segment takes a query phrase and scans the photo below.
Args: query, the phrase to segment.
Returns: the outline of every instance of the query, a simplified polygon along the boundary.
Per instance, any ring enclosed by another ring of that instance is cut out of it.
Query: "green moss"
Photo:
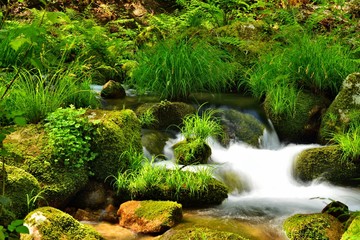
[[[264,129],[264,125],[257,119],[251,115],[239,112],[235,110],[226,110],[218,114],[221,115],[221,121],[225,134],[221,137],[220,142],[222,142],[225,146],[229,144],[231,140],[241,141],[255,147],[259,147],[259,139],[263,134]]]
[[[297,214],[290,217],[285,220],[283,227],[287,236],[291,240],[300,240],[304,239],[321,240],[331,240],[340,239],[343,232],[343,228],[341,223],[334,217],[328,214],[316,213],[318,214]]]
[[[25,224],[29,227],[31,235],[22,235],[21,240],[27,240],[34,239],[38,233],[41,235],[41,239],[46,240],[62,239],[63,240],[83,240],[81,239],[91,240],[104,239],[94,230],[90,227],[82,224],[69,215],[57,209],[50,207],[44,207],[35,210],[27,215],[25,219]]]
[[[6,166],[6,177],[5,187],[6,195],[11,199],[12,205],[10,210],[13,212],[16,218],[21,218],[25,216],[28,210],[27,201],[27,195],[31,195],[34,193],[38,193],[40,189],[40,185],[36,178],[22,169],[16,167],[10,166]]]
[[[97,127],[97,135],[93,138],[92,148],[94,152],[99,153],[97,157],[90,163],[90,166],[95,178],[100,181],[104,181],[110,176],[116,176],[119,170],[124,171],[129,168],[129,162],[120,157],[122,153],[132,148],[136,151],[140,152],[142,151],[141,140],[141,131],[140,122],[132,110],[113,111],[91,110],[87,114],[94,120],[98,120]]]
[[[173,127],[180,125],[182,123],[182,119],[187,115],[195,113],[196,109],[192,106],[185,103],[179,102],[175,102],[163,101],[159,103],[146,103],[142,105],[136,109],[136,113],[139,117],[143,114],[150,110],[153,114],[155,121],[150,125],[145,127],[152,129],[165,129],[172,126]]]
[[[295,106],[295,111],[292,116],[290,116],[283,114],[279,115],[275,115],[271,110],[270,102],[266,98],[264,104],[264,109],[268,117],[272,122],[281,140],[286,141],[298,143],[304,143],[315,142],[318,138],[318,131],[321,123],[321,119],[322,111],[329,105],[328,100],[320,96],[315,96],[309,93],[299,92]]]
[[[164,223],[164,224],[168,224],[169,221],[173,221],[178,222],[181,220],[182,216],[182,205],[178,203],[170,201],[141,201],[140,203],[140,207],[136,209],[135,213],[138,217],[147,219],[148,220],[155,220],[155,219]]]
[[[353,217],[351,217],[350,224],[345,232],[342,237],[341,240],[353,240],[360,239],[360,213],[358,212],[354,214],[353,213]]]
[[[350,115],[352,111],[360,111],[360,88],[359,84],[360,80],[360,73],[353,73],[348,76],[343,83],[342,88],[336,97],[327,110],[322,120],[320,130],[320,142],[327,143],[331,139],[334,133],[340,133],[345,130],[349,126],[351,119]]]
[[[206,142],[193,140],[194,141],[188,141],[184,140],[184,141],[178,143],[173,146],[175,156],[177,164],[188,165],[199,164],[203,164],[207,163],[208,160],[211,155],[211,148],[205,143]]]
[[[173,235],[168,234],[161,237],[160,236],[160,240],[205,240],[212,239],[231,240],[247,240],[248,238],[243,237],[237,234],[223,231],[216,230],[200,227],[197,228],[193,227],[194,228],[189,228],[176,231]]]
[[[308,149],[301,152],[297,157],[295,163],[294,173],[296,177],[303,181],[311,181],[317,178],[321,178],[336,184],[348,184],[355,183],[353,178],[359,177],[359,167],[356,163],[349,161],[344,161],[340,158],[342,153],[339,146],[334,145],[332,146],[327,146],[318,148]]]

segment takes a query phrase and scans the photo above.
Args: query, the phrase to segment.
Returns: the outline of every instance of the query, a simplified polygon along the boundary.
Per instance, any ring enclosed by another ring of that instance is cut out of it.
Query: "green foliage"
[[[186,116],[183,120],[183,125],[180,130],[184,137],[189,141],[194,140],[198,140],[201,142],[206,142],[209,137],[217,137],[221,135],[223,131],[218,119],[214,115],[219,111],[212,109],[206,109],[200,115],[199,113]]]
[[[170,193],[170,197],[174,200],[179,200],[183,192],[188,192],[189,197],[197,197],[207,191],[209,183],[212,181],[212,170],[209,168],[205,168],[201,169],[195,173],[187,171],[183,171],[179,168],[172,170],[168,170],[164,167],[158,166],[154,166],[149,162],[145,162],[141,169],[137,171],[131,172],[119,173],[114,184],[118,191],[118,192],[127,193],[133,198],[138,198],[147,193],[150,195],[152,191],[156,191],[162,185],[166,191]]]
[[[151,126],[158,121],[154,115],[153,110],[154,109],[149,108],[139,116],[139,119],[142,127],[147,127]]]
[[[252,72],[248,80],[244,83],[255,97],[261,98],[269,94],[272,108],[278,113],[286,113],[291,116],[294,112],[294,105],[299,89],[311,91],[317,94],[319,92],[333,97],[337,94],[345,77],[356,70],[359,65],[351,58],[351,52],[346,48],[323,37],[312,38],[308,35],[295,34],[295,37],[288,39],[289,45],[282,49],[266,54],[260,58],[259,62]]]
[[[333,134],[333,136],[332,140],[339,144],[342,150],[342,160],[347,161],[349,160],[356,161],[360,158],[360,114],[357,112],[353,112],[353,114],[350,114],[352,120],[349,125],[348,129],[347,129],[342,132],[338,132]]]
[[[60,108],[48,115],[47,120],[48,121],[45,126],[50,138],[50,143],[54,148],[53,156],[54,160],[66,166],[79,168],[87,164],[87,162],[92,161],[97,155],[90,150],[91,145],[90,142],[94,134],[95,134],[94,125],[90,123],[86,117],[82,116],[86,110],[84,109],[75,109],[74,105],[68,108]]]
[[[161,98],[180,99],[187,99],[191,93],[205,91],[218,92],[222,90],[226,90],[232,80],[234,70],[234,66],[229,62],[230,58],[225,52],[210,45],[205,42],[185,41],[175,41],[165,41],[158,44],[152,48],[145,49],[137,54],[139,65],[133,70],[131,84],[135,85],[136,89],[141,93],[148,91],[160,95]]]
[[[6,240],[4,239],[13,240],[19,239],[20,235],[20,233],[25,234],[29,234],[29,229],[25,226],[23,225],[24,221],[25,220],[14,220],[6,227],[0,225],[0,240]]]
[[[20,73],[13,87],[11,95],[6,99],[5,108],[10,108],[7,110],[10,110],[22,112],[27,121],[32,123],[36,123],[44,119],[46,115],[56,110],[57,108],[71,104],[73,104],[79,107],[98,106],[98,101],[94,94],[90,89],[89,80],[81,79],[71,70],[66,70],[60,69],[52,74],[52,73],[37,71],[33,72],[25,70],[20,71]]]

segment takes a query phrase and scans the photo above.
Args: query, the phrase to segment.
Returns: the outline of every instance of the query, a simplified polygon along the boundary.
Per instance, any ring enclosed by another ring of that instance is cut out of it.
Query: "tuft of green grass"
[[[198,140],[201,142],[206,142],[207,139],[212,136],[215,137],[221,135],[223,131],[218,119],[214,115],[219,111],[212,109],[205,109],[200,115],[199,111],[195,114],[187,115],[183,120],[183,125],[180,130],[183,135],[188,141],[193,140]]]
[[[338,144],[339,144],[342,150],[342,160],[351,160],[355,161],[360,159],[360,114],[358,113],[353,113],[355,114],[351,114],[352,120],[349,125],[348,129],[346,129],[342,132],[339,132],[334,134],[332,139]]]
[[[187,99],[191,93],[207,91],[216,92],[226,90],[233,79],[234,69],[230,56],[223,51],[202,41],[169,40],[158,43],[156,46],[139,51],[137,55],[138,66],[133,70],[130,84],[134,85],[139,92],[145,94],[148,90],[152,93],[157,94],[163,99]]]
[[[98,106],[98,101],[94,93],[90,89],[90,80],[85,79],[81,79],[70,70],[64,70],[60,69],[53,73],[46,73],[39,71],[41,70],[30,71],[23,69],[19,74],[16,80],[11,93],[8,97],[6,106],[10,107],[14,110],[21,112],[28,122],[32,123],[36,123],[44,119],[49,113],[53,112],[60,107],[65,107],[73,104],[77,107],[83,107]]]

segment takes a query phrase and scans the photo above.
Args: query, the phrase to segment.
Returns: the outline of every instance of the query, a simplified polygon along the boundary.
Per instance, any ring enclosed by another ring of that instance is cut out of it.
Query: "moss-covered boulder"
[[[143,104],[136,109],[136,114],[140,119],[142,115],[151,113],[154,119],[152,123],[145,126],[144,127],[152,129],[165,129],[169,127],[175,127],[181,124],[183,118],[187,115],[195,113],[196,109],[192,106],[188,104],[181,102],[175,102],[163,101],[159,103],[147,103]]]
[[[334,217],[328,214],[324,213],[315,213],[313,214],[297,214],[292,216],[288,218],[284,221],[283,228],[287,236],[291,240],[302,240],[317,239],[338,240],[340,239],[344,231],[342,224]]]
[[[30,124],[23,127],[19,127],[5,139],[4,146],[10,154],[7,160],[16,165],[19,166],[31,174],[37,179],[41,186],[42,192],[42,204],[57,207],[64,207],[74,195],[85,186],[88,181],[88,170],[85,166],[77,168],[66,167],[53,161],[52,156],[53,149],[49,143],[48,133],[47,135],[42,124]]]
[[[61,211],[55,208],[49,207],[43,207],[35,210],[29,213],[24,220],[26,226],[30,229],[30,234],[22,234],[20,240],[32,240],[36,239],[49,240],[59,239],[66,240],[99,240],[105,239],[99,235],[95,230],[88,226],[82,224],[76,220],[68,214]]]
[[[199,183],[195,189],[185,184],[181,185],[171,185],[167,184],[165,178],[163,181],[155,183],[148,183],[145,188],[133,188],[131,191],[131,195],[133,199],[140,200],[164,200],[175,201],[180,203],[184,206],[189,207],[195,207],[221,204],[223,200],[228,197],[228,188],[221,182],[214,178],[212,178],[205,180],[203,179],[201,183]],[[189,179],[199,182],[200,180],[196,173],[190,173],[188,176]],[[169,170],[166,176],[173,174],[178,174],[171,172],[174,170]]]
[[[238,111],[230,109],[232,110],[225,110],[218,113],[217,115],[220,119],[221,125],[224,130],[224,134],[220,137],[220,141],[224,146],[228,146],[231,141],[241,141],[255,147],[259,147],[259,139],[263,134],[265,127],[260,121],[253,116],[249,114],[242,113]]]
[[[7,218],[13,216],[16,218],[22,218],[27,214],[28,208],[27,198],[34,196],[38,193],[40,189],[40,185],[36,178],[22,169],[12,166],[6,165],[5,168],[6,173],[5,174],[5,190],[6,196],[10,199],[11,203],[11,208],[4,211],[4,215],[3,217],[0,211],[0,218]],[[3,206],[4,203],[0,203]]]
[[[142,132],[142,139],[141,137],[142,144],[148,152],[152,155],[159,157],[164,154],[164,148],[169,138],[173,137],[172,135],[167,132],[162,131],[158,130],[148,129],[143,129]]]
[[[174,226],[181,221],[182,217],[182,205],[175,202],[167,201],[129,201],[122,204],[121,205],[118,211],[118,215],[120,216],[120,226],[130,229],[137,232],[146,233],[160,233],[164,232]]]
[[[42,185],[42,194],[43,200],[41,200],[41,205],[47,205],[58,208],[63,207],[88,183],[88,170],[85,168],[67,168],[58,164],[52,163],[41,158],[34,159],[29,159],[25,161],[26,170],[36,177]]]
[[[133,111],[126,109],[128,110],[115,111],[93,110],[89,110],[87,113],[89,117],[96,125],[96,131],[97,133],[92,142],[92,148],[94,152],[98,153],[97,157],[90,163],[91,170],[94,174],[94,178],[102,182],[106,180],[110,176],[116,176],[120,170],[124,171],[128,169],[129,165],[129,159],[125,159],[121,157],[123,152],[131,150],[135,152],[142,152],[141,139],[141,129],[139,120]]]
[[[175,158],[177,163],[183,165],[205,164],[208,160],[211,155],[212,152],[210,146],[205,142],[196,140],[190,141],[185,140],[178,143],[177,143],[173,146]]]
[[[358,212],[351,214],[354,216],[349,219],[349,223],[346,230],[344,234],[342,235],[341,240],[353,240],[360,239],[360,213]]]
[[[109,80],[103,87],[100,93],[101,97],[105,98],[106,99],[113,99],[122,98],[126,97],[126,93],[125,90],[119,82],[116,82],[112,80]]]
[[[342,152],[339,146],[335,145],[327,146],[303,150],[297,157],[295,161],[294,170],[294,175],[299,179],[305,182],[311,181],[315,179],[320,178],[328,181],[335,184],[347,185],[352,183],[356,184],[354,179],[360,176],[358,164],[354,162],[350,161],[342,160],[341,156]]]
[[[329,104],[329,100],[325,98],[320,96],[316,96],[309,93],[299,92],[295,106],[295,112],[290,116],[285,114],[277,115],[272,112],[270,102],[267,96],[264,103],[264,109],[268,117],[272,122],[276,130],[280,140],[285,141],[297,143],[311,143],[317,141],[320,126],[323,113]]]
[[[247,240],[249,239],[241,236],[241,235],[234,233],[222,231],[201,227],[192,227],[194,228],[189,228],[167,233],[160,237],[160,240],[192,240],[205,239],[209,239],[234,240]]]
[[[352,119],[351,116],[352,112],[360,112],[360,73],[354,73],[347,76],[343,83],[340,91],[336,97],[327,110],[322,120],[320,130],[320,141],[325,143],[331,139],[333,134],[341,132],[347,128]]]

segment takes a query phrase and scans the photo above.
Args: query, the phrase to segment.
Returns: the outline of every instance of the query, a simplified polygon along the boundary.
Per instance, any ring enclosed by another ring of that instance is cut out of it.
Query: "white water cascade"
[[[210,141],[212,152],[210,163],[215,167],[215,172],[216,176],[228,185],[232,190],[228,198],[220,206],[205,210],[208,213],[218,215],[218,216],[245,219],[254,219],[259,218],[280,221],[289,216],[296,213],[303,213],[320,212],[332,200],[340,201],[346,204],[351,211],[360,210],[360,189],[335,186],[325,182],[316,181],[306,185],[295,180],[292,175],[292,168],[295,158],[301,151],[306,149],[320,146],[315,144],[303,145],[296,145],[294,144],[284,145],[280,143],[275,132],[265,132],[261,143],[262,149],[255,148],[240,142],[233,143],[226,149],[214,141]],[[179,138],[170,140],[164,150],[169,159],[173,158],[170,149],[173,144],[181,140],[181,135],[177,137]],[[172,165],[166,160],[168,166]]]

